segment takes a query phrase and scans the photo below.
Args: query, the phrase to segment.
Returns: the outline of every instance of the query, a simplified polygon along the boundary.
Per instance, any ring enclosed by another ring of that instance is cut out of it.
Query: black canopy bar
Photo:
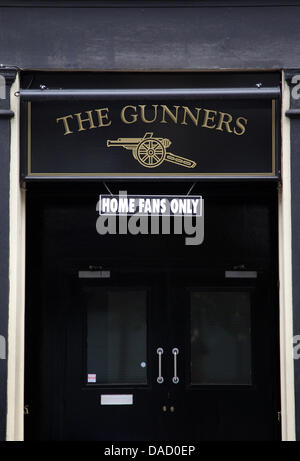
[[[85,100],[120,100],[137,98],[146,99],[167,99],[178,98],[187,100],[198,97],[202,99],[270,99],[280,98],[280,87],[250,87],[238,88],[184,88],[162,89],[156,88],[134,89],[21,89],[19,93],[22,100],[32,101],[35,100],[43,101],[48,100],[76,100],[80,99]]]

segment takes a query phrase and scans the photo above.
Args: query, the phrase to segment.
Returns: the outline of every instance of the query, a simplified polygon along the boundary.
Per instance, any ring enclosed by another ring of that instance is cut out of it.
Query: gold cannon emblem
[[[119,138],[116,140],[107,140],[107,147],[115,147],[120,146],[128,150],[131,150],[135,159],[143,166],[149,168],[153,168],[157,167],[166,161],[188,168],[193,168],[198,164],[193,161],[166,151],[167,148],[171,145],[171,141],[166,138],[159,138],[153,137],[153,133],[147,131],[143,138]]]

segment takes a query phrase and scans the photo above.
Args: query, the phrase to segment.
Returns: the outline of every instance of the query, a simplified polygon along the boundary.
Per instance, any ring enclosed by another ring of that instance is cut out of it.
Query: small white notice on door
[[[133,405],[133,395],[131,394],[102,394],[101,397],[101,405]]]
[[[96,374],[88,374],[88,383],[96,383]]]

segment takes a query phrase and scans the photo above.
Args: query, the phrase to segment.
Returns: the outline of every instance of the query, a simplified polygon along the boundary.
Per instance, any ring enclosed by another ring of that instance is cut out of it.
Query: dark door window
[[[194,289],[190,292],[191,306],[191,384],[217,384],[221,385],[240,384],[251,385],[251,301],[249,291],[202,291]]]
[[[87,324],[87,366],[86,375],[88,384],[94,383],[103,384],[147,384],[147,352],[146,348],[147,340],[147,291],[130,288],[121,288],[109,289],[93,286],[95,287],[84,287],[82,300],[86,308]]]

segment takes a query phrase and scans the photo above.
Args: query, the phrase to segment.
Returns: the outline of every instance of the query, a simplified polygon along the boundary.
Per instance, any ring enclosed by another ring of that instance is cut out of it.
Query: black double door
[[[72,290],[74,297],[67,315],[67,350],[63,426],[63,439],[106,440],[197,440],[256,439],[272,438],[274,401],[271,390],[272,376],[271,344],[268,336],[269,316],[263,286],[267,286],[268,280],[242,281],[206,280],[204,273],[186,273],[182,271],[154,272],[142,270],[138,273],[122,271],[110,274],[110,279],[75,278]]]
[[[132,441],[137,440],[274,440],[280,436],[279,411],[278,319],[276,261],[273,257],[276,246],[272,228],[276,216],[272,193],[255,197],[246,194],[238,199],[225,188],[225,192],[211,195],[206,202],[207,221],[205,242],[200,247],[185,247],[181,239],[170,236],[100,236],[93,235],[92,192],[79,200],[73,190],[63,196],[33,191],[29,194],[30,232],[28,236],[28,250],[32,250],[27,266],[27,291],[26,374],[25,403],[29,405],[29,414],[25,416],[25,435],[26,439]],[[232,261],[248,265],[233,266]]]

